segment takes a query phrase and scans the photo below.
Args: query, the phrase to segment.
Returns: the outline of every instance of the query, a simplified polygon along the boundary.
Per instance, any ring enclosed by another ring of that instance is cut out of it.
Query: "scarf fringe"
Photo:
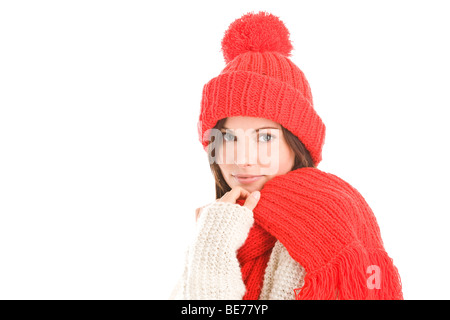
[[[297,291],[295,296],[296,300],[330,300],[334,299],[347,300],[403,300],[400,276],[396,267],[394,266],[393,261],[382,248],[378,249],[366,249],[360,242],[353,242],[341,251],[333,260],[322,267],[310,273],[306,272],[303,287]]]

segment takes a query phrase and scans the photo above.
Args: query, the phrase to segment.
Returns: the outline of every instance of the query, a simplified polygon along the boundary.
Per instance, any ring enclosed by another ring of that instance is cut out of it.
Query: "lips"
[[[232,175],[238,178],[244,178],[242,179],[249,178],[260,177],[263,175],[244,175],[238,174],[234,175],[234,174]]]
[[[245,175],[237,174],[239,175],[234,175],[232,176],[236,179],[238,183],[243,184],[250,184],[260,180],[263,176],[264,175]]]

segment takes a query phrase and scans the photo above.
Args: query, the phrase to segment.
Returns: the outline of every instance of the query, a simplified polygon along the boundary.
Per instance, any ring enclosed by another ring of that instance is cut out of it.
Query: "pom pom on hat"
[[[221,45],[226,64],[237,56],[248,51],[259,52],[273,51],[288,57],[293,47],[289,38],[289,31],[281,20],[272,14],[261,11],[258,13],[248,13],[231,23],[224,35]]]

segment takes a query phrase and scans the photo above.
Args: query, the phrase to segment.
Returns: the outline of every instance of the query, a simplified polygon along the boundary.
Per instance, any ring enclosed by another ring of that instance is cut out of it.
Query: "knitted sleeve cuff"
[[[254,221],[252,210],[237,204],[218,201],[204,208],[198,220],[194,240],[189,249],[187,265],[188,269],[185,290],[187,299],[242,299],[246,289],[243,280],[237,255],[237,251],[244,242]]]
[[[232,246],[236,251],[245,241],[250,229],[254,222],[253,213],[251,210],[244,206],[227,202],[216,201],[204,208],[198,220],[196,228],[196,239],[202,239],[224,246]]]

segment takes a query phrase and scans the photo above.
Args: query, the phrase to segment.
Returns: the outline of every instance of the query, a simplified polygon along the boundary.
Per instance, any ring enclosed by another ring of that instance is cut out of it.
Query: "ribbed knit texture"
[[[257,224],[254,224],[243,246],[239,250],[237,255],[241,268],[242,277],[247,289],[245,294],[242,300],[257,300],[261,292],[265,270],[271,254],[274,245],[277,239],[271,235]],[[238,202],[243,203],[239,199]]]
[[[377,222],[372,211],[360,193],[348,183],[336,176],[314,168],[301,168],[276,177],[266,183],[261,191],[261,197],[254,211],[255,225],[260,226],[252,228],[246,241],[238,251],[247,290],[244,299],[258,299],[262,285],[260,273],[260,266],[265,264],[269,250],[261,250],[257,248],[273,242],[273,236],[284,245],[293,259],[303,266],[306,272],[304,283],[297,298],[306,299],[403,299],[399,273],[392,260],[385,251]],[[380,289],[371,289],[366,282],[370,275],[366,272],[370,266],[377,266],[381,269]],[[250,271],[248,266],[259,266]]]

